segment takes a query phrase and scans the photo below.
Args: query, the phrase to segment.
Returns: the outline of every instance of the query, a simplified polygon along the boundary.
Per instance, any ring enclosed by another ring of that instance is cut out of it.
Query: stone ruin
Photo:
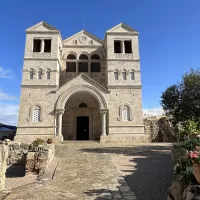
[[[169,119],[165,116],[156,116],[152,117],[149,117],[144,119],[145,131],[147,137],[150,142],[173,142],[177,141],[177,135],[172,124]]]
[[[4,189],[5,183],[5,175],[7,167],[7,166],[18,165],[25,165],[26,173],[33,173],[38,174],[38,178],[42,177],[42,176],[49,166],[53,160],[55,152],[54,144],[46,144],[46,143],[43,145],[35,146],[30,143],[23,143],[15,141],[8,141],[8,140],[5,142],[1,142],[0,147],[0,191]]]

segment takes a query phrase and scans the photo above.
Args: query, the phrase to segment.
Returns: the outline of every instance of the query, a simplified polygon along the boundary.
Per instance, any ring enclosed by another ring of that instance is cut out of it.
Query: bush
[[[181,139],[185,139],[183,138],[186,137],[192,134],[196,134],[200,133],[200,122],[198,121],[190,120],[189,120],[179,123],[178,128],[180,132],[181,138]]]
[[[200,139],[196,138],[197,139],[187,139],[174,145],[174,148],[183,148],[189,151],[192,151],[196,149],[196,146],[200,146]]]
[[[36,140],[32,142],[33,147],[34,146],[37,146],[45,144],[45,141],[39,138],[36,139]]]
[[[174,145],[174,148],[172,152],[173,155],[172,156],[175,163],[174,164],[174,173],[175,177],[178,177],[179,175],[183,175],[185,179],[188,183],[191,181],[195,181],[195,178],[192,171],[192,164],[193,166],[191,159],[189,159],[185,156],[187,155],[186,152],[189,151],[194,151],[196,148],[196,146],[200,146],[200,139],[187,139],[187,140],[180,142]]]

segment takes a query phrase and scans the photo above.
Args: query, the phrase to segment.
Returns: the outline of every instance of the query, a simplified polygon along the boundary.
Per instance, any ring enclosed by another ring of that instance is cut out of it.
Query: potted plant
[[[198,146],[195,147],[197,148],[193,151],[187,151],[186,155],[186,159],[192,160],[191,161],[193,165],[192,166],[193,173],[198,183],[200,184],[200,147]]]

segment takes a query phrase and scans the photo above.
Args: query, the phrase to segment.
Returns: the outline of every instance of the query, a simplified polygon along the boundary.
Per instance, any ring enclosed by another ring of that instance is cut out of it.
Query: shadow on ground
[[[9,166],[6,171],[6,178],[22,177],[26,176],[25,175],[25,165],[11,165],[13,166]]]
[[[93,148],[83,149],[80,151],[91,153],[104,153],[112,155],[118,155],[129,156],[130,160],[128,165],[120,166],[121,174],[129,174],[127,175],[123,175],[126,181],[138,200],[163,200],[167,199],[168,192],[167,191],[172,181],[172,171],[173,167],[172,163],[171,154],[172,145],[168,144],[166,145],[160,144],[162,145],[149,145],[138,147],[131,146],[125,147],[111,147]],[[96,200],[104,199],[108,196],[110,191],[111,195],[114,191],[91,190],[86,193],[89,196],[95,196],[95,195],[103,192],[105,193],[104,197],[97,197]],[[124,170],[122,169],[128,166],[128,170]]]

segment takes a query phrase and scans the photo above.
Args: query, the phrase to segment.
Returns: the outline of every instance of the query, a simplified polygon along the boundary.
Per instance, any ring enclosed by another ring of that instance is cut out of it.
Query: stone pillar
[[[107,111],[105,110],[100,110],[101,116],[101,136],[106,136],[106,115]]]
[[[58,112],[58,124],[57,122],[58,125],[57,136],[62,136],[62,116],[64,112],[64,109],[60,109],[62,110],[58,110],[57,114]]]
[[[54,134],[56,137],[57,133],[57,111],[55,111],[54,126],[55,124]]]
[[[78,64],[80,63],[76,62],[76,77],[78,74]]]
[[[125,53],[125,50],[124,41],[121,41],[121,53]]]
[[[3,144],[0,144],[0,191],[2,191],[5,187],[5,175],[7,167],[8,150],[8,146]]]
[[[44,52],[44,39],[41,39],[41,52]]]

